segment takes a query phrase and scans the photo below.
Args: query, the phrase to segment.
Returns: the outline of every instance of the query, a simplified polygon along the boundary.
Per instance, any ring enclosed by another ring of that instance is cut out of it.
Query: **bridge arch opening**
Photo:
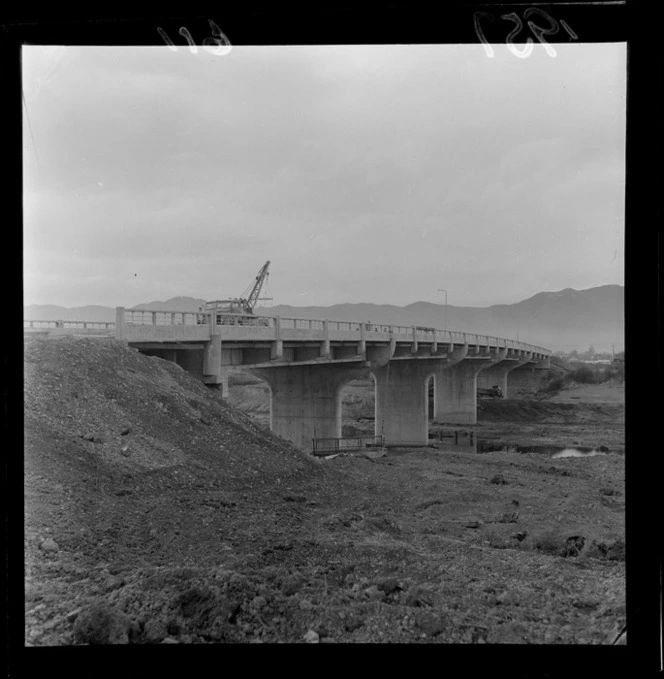
[[[228,377],[229,387],[228,402],[251,417],[255,421],[266,428],[270,428],[270,410],[271,394],[269,382],[245,370],[236,370],[231,371]]]
[[[374,436],[375,402],[375,380],[368,370],[366,374],[343,385],[341,389],[341,395],[342,437],[365,436]]]

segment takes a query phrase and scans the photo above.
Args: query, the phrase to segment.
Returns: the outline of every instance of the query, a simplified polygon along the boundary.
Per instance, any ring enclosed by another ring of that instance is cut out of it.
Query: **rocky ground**
[[[54,340],[25,340],[25,644],[31,646],[86,644],[155,644],[394,642],[500,644],[613,644],[625,624],[624,479],[622,404],[494,402],[481,405],[477,436],[515,442],[536,440],[608,447],[609,453],[594,457],[551,459],[548,455],[435,449],[392,449],[379,459],[356,455],[314,460],[282,441],[171,362],[143,356],[112,339],[65,338]],[[248,409],[263,418],[261,397]],[[231,386],[231,403],[243,387]]]

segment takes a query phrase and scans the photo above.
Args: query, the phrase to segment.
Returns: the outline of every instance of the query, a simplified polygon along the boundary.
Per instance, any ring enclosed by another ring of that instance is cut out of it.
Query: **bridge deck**
[[[296,346],[328,342],[332,345],[364,342],[371,346],[391,343],[432,346],[437,345],[467,345],[477,350],[506,348],[518,351],[532,352],[546,358],[553,353],[548,349],[515,340],[480,334],[413,326],[406,326],[312,319],[235,315],[217,316],[216,323],[212,324],[211,314],[206,312],[151,311],[121,308],[117,309],[117,323],[81,321],[24,321],[24,334],[114,336],[135,345],[146,343],[208,343],[213,335],[220,335],[222,343],[231,343],[236,346],[251,346],[278,341]]]

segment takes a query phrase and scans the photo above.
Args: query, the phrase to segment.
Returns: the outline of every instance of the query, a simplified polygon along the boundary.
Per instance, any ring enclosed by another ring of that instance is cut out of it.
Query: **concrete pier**
[[[375,434],[384,436],[387,444],[411,444],[426,445],[428,441],[428,381],[440,368],[440,360],[394,360],[381,367],[373,368],[371,372],[375,381]]]
[[[508,398],[508,374],[513,370],[531,361],[532,353],[524,353],[524,355],[512,357],[508,355],[505,359],[495,364],[488,367],[480,372],[477,377],[477,387],[484,388],[490,388],[496,385],[500,387],[504,398]]]
[[[208,318],[209,333],[210,333],[209,339],[204,346],[202,371],[204,383],[210,385],[221,385],[222,395],[227,398],[229,392],[228,381],[228,370],[222,370],[222,338],[220,326],[215,325],[214,314],[210,314]]]
[[[460,424],[477,424],[477,376],[483,370],[504,360],[507,353],[507,349],[501,349],[492,354],[476,353],[466,357],[461,361],[442,371],[436,375],[434,406],[434,417],[436,421]]]
[[[265,380],[270,388],[270,415],[271,431],[306,451],[311,451],[313,438],[341,438],[342,423],[341,416],[341,390],[346,383],[358,377],[366,371],[366,367],[335,364],[317,365],[313,364],[301,365],[292,364],[272,367],[248,368],[249,372]]]

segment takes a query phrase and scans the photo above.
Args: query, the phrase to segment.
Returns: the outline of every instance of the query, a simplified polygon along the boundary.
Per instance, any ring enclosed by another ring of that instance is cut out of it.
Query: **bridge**
[[[384,437],[386,444],[428,444],[428,388],[431,377],[434,381],[434,420],[456,424],[475,424],[477,420],[476,388],[498,385],[507,397],[509,373],[524,368],[549,369],[551,350],[504,338],[429,328],[353,322],[197,312],[149,311],[116,307],[116,323],[95,323],[79,321],[24,321],[24,334],[112,336],[145,354],[173,361],[209,385],[219,385],[224,396],[228,393],[228,373],[233,369],[242,368],[268,382],[271,396],[270,421],[273,432],[310,452],[313,439],[341,437],[341,390],[345,384],[370,372],[375,381],[375,435]]]

